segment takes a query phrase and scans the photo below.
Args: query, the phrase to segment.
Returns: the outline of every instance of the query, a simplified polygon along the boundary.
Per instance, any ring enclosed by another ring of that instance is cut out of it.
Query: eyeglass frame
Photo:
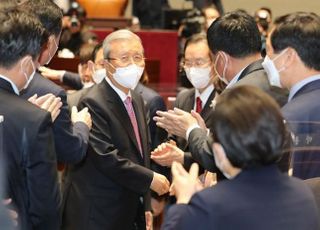
[[[139,64],[137,65],[144,63],[146,59],[144,56],[145,55],[140,55],[126,56],[125,55],[120,58],[112,57],[105,58],[107,59],[105,60],[114,60],[119,61],[122,65],[127,66],[131,64],[132,63]],[[134,60],[135,56],[136,57],[139,56],[140,59],[141,57],[141,60]],[[123,62],[122,58],[128,58],[128,60],[124,61]],[[129,59],[130,57],[130,61]]]
[[[211,63],[212,63],[212,59],[211,58],[205,59],[204,59],[198,58],[200,59],[195,59],[195,61],[190,61],[190,64],[192,65],[186,65],[186,59],[182,60],[182,64],[183,68],[192,68],[190,67],[202,68],[206,66],[206,64]],[[200,62],[200,64],[196,62],[202,61],[201,60],[205,62],[201,64]]]

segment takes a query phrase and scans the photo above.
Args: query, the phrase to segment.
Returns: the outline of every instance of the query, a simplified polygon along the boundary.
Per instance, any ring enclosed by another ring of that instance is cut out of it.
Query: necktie
[[[139,134],[139,130],[136,118],[135,113],[133,109],[131,97],[128,96],[124,102],[126,108],[131,121],[132,127],[133,125],[135,135],[139,148],[141,156],[143,157],[142,148],[141,142]]]
[[[202,109],[202,102],[199,96],[198,98],[197,96],[196,101],[196,111],[197,113],[201,113]]]

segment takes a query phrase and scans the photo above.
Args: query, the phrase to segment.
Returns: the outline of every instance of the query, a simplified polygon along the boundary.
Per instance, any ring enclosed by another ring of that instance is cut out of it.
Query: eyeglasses
[[[200,59],[191,60],[185,59],[182,63],[184,68],[198,67],[199,68],[203,67],[207,64],[211,62],[211,60],[210,59],[206,59],[198,58]]]
[[[113,57],[106,58],[109,60],[116,60],[120,62],[120,63],[124,65],[128,65],[132,63],[132,61],[136,64],[141,64],[143,63],[145,59],[143,55],[137,55],[139,54],[132,56],[123,56],[119,58]]]

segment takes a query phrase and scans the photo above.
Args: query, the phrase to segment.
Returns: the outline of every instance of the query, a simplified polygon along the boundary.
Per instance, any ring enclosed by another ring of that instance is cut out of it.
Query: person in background
[[[268,35],[271,22],[272,22],[272,12],[270,8],[265,7],[261,7],[255,12],[254,17],[261,35],[261,39],[262,43],[261,53],[262,57],[265,57],[266,53],[266,39]]]
[[[59,51],[58,55],[63,57],[63,50],[66,49],[72,52],[73,56],[79,56],[82,45],[87,43],[96,42],[97,38],[96,34],[90,32],[88,27],[85,25],[86,17],[86,13],[84,9],[76,2],[72,2],[70,8],[67,13],[63,20],[63,26],[60,43],[58,49]]]
[[[63,89],[49,80],[43,77],[40,73],[36,72],[33,79],[30,82],[29,87],[21,92],[21,97],[27,99],[34,95],[41,96],[50,93],[61,98],[62,105],[60,114],[54,122],[53,125],[54,142],[58,161],[62,163],[74,163],[78,162],[85,157],[88,145],[89,133],[91,126],[91,120],[90,115],[86,108],[78,112],[76,108],[73,108],[70,119],[70,114],[66,100],[66,94]],[[26,1],[18,6],[21,10],[31,12],[38,18],[49,35],[41,52],[38,62],[42,65],[50,62],[58,47],[62,24],[62,12],[60,8],[50,0],[39,0],[35,1]]]
[[[3,129],[7,132],[3,135],[4,153],[4,157],[6,161],[5,174],[5,193],[3,198],[8,198],[12,199],[12,208],[18,212],[18,226],[22,229],[47,229],[57,230],[60,226],[60,195],[57,180],[57,163],[52,132],[52,121],[50,113],[36,107],[26,100],[22,99],[19,95],[22,90],[28,88],[29,84],[32,79],[39,64],[38,59],[42,48],[48,38],[46,31],[42,26],[37,17],[22,10],[18,10],[16,6],[0,10],[0,24],[6,26],[0,26],[0,114],[4,116]]]
[[[195,111],[200,114],[207,126],[212,116],[212,111],[211,104],[216,94],[213,82],[214,82],[215,71],[210,51],[205,34],[195,34],[187,40],[185,47],[184,58],[184,67],[187,77],[193,86],[193,88],[184,90],[179,93],[175,102],[175,107],[188,112]],[[169,138],[174,140],[175,144],[168,143],[164,143],[160,146],[152,153],[151,158],[152,160],[161,165],[170,167],[174,161],[180,162],[182,164],[188,169],[193,161],[191,153],[190,154],[188,144],[185,138],[174,136],[169,136]],[[173,155],[170,158],[169,155]]]
[[[64,189],[65,197],[63,215],[63,229],[88,229],[92,230],[101,229],[149,229],[152,224],[152,215],[150,211],[150,189],[161,195],[167,193],[169,188],[169,183],[166,177],[149,169],[150,163],[149,133],[147,125],[143,99],[133,90],[137,85],[145,67],[144,54],[140,38],[129,30],[118,30],[108,35],[105,39],[103,45],[104,65],[106,72],[106,76],[101,83],[94,85],[83,98],[79,107],[88,107],[93,119],[93,127],[90,134],[90,141],[87,156],[83,161],[76,165],[71,165],[67,168]]]
[[[294,138],[293,159],[292,163],[293,171],[293,176],[306,179],[320,176],[320,143],[319,139],[320,105],[318,98],[320,94],[320,17],[314,13],[298,12],[279,17],[275,22],[273,27],[267,40],[267,55],[263,63],[264,68],[268,74],[270,83],[276,86],[290,89],[288,101],[282,108],[282,113],[292,132]]]
[[[205,7],[202,9],[203,14],[205,18],[205,26],[204,24],[205,32],[206,32],[212,23],[219,17],[220,17],[220,14],[216,7],[214,5],[210,5]]]
[[[312,192],[301,180],[294,178],[280,172],[275,163],[282,157],[282,149],[290,136],[283,121],[279,106],[272,98],[260,89],[252,86],[239,86],[228,89],[218,97],[215,108],[211,128],[213,135],[212,150],[216,164],[229,180],[225,180],[210,188],[202,189],[198,181],[198,165],[192,165],[189,174],[180,164],[175,162],[172,166],[173,181],[172,192],[177,196],[177,204],[170,207],[166,215],[162,230],[216,229],[223,230],[237,229],[242,230],[252,229],[267,230],[281,230],[285,229],[298,230],[304,229],[313,230],[319,230],[318,212]]]

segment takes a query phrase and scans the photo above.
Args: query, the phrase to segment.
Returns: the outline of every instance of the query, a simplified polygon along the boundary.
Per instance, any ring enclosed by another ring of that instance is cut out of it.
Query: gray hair
[[[142,46],[142,43],[140,37],[130,31],[125,29],[121,29],[111,33],[104,39],[103,46],[103,54],[105,59],[107,59],[109,57],[110,49],[110,44],[116,40],[130,40],[132,39],[137,40]]]

